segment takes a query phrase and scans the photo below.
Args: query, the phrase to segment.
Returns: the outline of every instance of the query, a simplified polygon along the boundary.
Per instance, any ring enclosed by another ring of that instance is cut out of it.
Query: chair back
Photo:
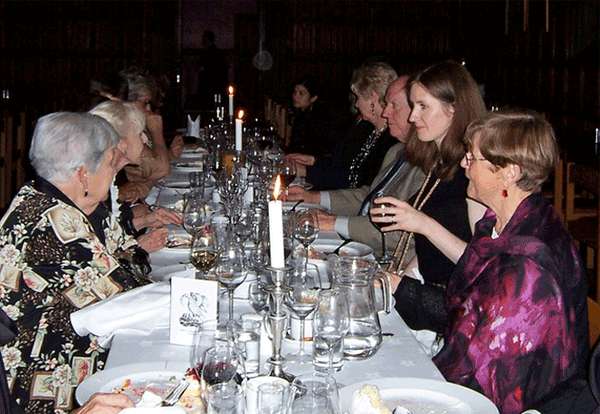
[[[600,336],[600,304],[594,300],[588,297],[587,299],[588,311],[589,331],[589,335],[590,349],[594,346],[598,340]]]

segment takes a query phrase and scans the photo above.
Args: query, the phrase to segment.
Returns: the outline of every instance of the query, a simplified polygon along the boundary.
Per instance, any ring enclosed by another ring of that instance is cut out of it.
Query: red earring
[[[505,189],[503,189],[502,192],[502,197],[507,198],[508,196],[508,191]]]

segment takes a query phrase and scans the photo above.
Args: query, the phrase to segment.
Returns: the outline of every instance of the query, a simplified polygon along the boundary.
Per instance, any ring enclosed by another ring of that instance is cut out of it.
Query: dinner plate
[[[200,161],[180,161],[173,163],[173,168],[172,168],[174,172],[201,172],[203,169],[203,163]]]
[[[453,383],[428,379],[404,377],[406,378],[382,378],[365,381],[347,386],[340,390],[340,398],[342,402],[342,410],[348,413],[351,407],[353,393],[364,385],[368,384],[377,386],[385,405],[392,411],[397,405],[406,408],[414,414],[499,414],[498,410],[488,398],[473,390]]]
[[[165,188],[181,190],[189,190],[190,186],[189,180],[182,178],[178,179],[167,180],[160,182],[160,186]]]
[[[317,209],[324,210],[324,206],[323,208],[320,204],[310,203],[303,203],[305,202],[301,203],[296,207],[295,211],[301,211],[309,209]],[[286,201],[284,202],[283,203],[283,210],[286,211],[290,211],[296,203],[295,201]]]
[[[136,402],[142,395],[137,396],[137,392],[142,391],[150,384],[151,390],[161,396],[166,395],[171,388],[178,383],[183,376],[184,372],[173,370],[165,369],[165,362],[158,362],[156,363],[130,364],[116,367],[100,371],[84,380],[76,389],[76,400],[83,405],[95,392],[112,392],[123,385],[125,381],[129,379],[136,393],[131,392],[123,392]]]
[[[195,269],[193,265],[189,264],[177,264],[171,265],[157,268],[157,269],[152,271],[148,276],[151,280],[157,282],[169,280],[171,279],[172,274],[183,271],[189,269]]]
[[[327,254],[332,253],[339,245],[343,243],[343,240],[318,240],[318,239],[310,245],[311,254],[309,254],[309,261],[322,260],[327,260]],[[371,247],[362,243],[353,241],[342,247],[338,253],[341,256],[352,256],[367,257],[373,254],[373,251]],[[302,257],[304,256],[304,249],[299,246],[296,254]]]

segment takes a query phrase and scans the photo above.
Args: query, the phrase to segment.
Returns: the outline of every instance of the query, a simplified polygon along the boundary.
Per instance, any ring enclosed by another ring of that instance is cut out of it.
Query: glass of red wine
[[[392,255],[390,255],[386,248],[385,231],[382,231],[382,227],[388,226],[392,223],[376,222],[371,219],[374,217],[384,217],[387,215],[385,211],[383,213],[376,215],[370,213],[371,223],[380,231],[382,243],[382,254],[379,260],[379,264],[387,264],[391,263],[392,259]],[[393,207],[390,203],[374,203],[373,208],[385,209]],[[378,194],[375,198],[383,197],[385,194]]]
[[[200,382],[202,390],[206,391],[210,385],[233,382],[240,384],[245,376],[244,366],[241,354],[235,346],[231,343],[222,343],[218,342],[212,347],[205,351],[202,365]]]

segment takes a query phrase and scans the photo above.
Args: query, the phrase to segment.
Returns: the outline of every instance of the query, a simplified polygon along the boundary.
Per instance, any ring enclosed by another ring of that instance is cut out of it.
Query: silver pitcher
[[[376,306],[375,282],[379,281],[383,296],[383,308],[386,313],[390,313],[391,291],[388,278],[382,273],[378,273],[379,267],[375,260],[362,257],[343,256],[331,255],[328,260],[334,285],[345,293],[348,301],[349,308],[350,326],[343,343],[344,357],[349,360],[358,360],[368,358],[377,351],[382,342],[381,327]]]

